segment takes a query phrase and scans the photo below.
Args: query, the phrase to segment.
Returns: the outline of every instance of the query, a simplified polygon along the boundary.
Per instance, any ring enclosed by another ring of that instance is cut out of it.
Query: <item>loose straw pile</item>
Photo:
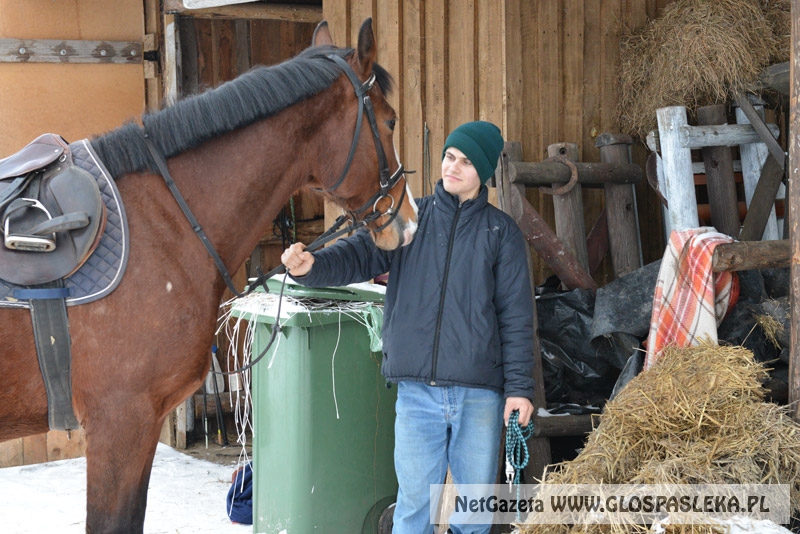
[[[621,130],[644,140],[649,131],[657,129],[656,110],[663,107],[679,105],[686,106],[692,115],[699,106],[725,103],[731,89],[743,90],[757,82],[763,69],[773,63],[787,61],[790,56],[790,0],[678,0],[665,7],[662,15],[639,30],[622,33],[620,56],[620,88],[618,118]]]
[[[728,347],[706,344],[688,348],[669,348],[652,368],[631,380],[615,398],[607,403],[598,425],[588,438],[584,449],[574,460],[553,466],[554,470],[546,475],[544,484],[790,484],[793,514],[800,508],[800,425],[791,420],[785,408],[764,401],[765,393],[762,383],[768,376],[767,370],[754,360],[751,352],[741,347]],[[592,525],[571,527],[566,525],[527,525],[517,525],[521,534],[584,532],[589,533],[612,533],[645,532],[648,527],[632,525]],[[719,527],[700,525],[666,525],[667,533],[690,532],[703,533],[720,532]]]

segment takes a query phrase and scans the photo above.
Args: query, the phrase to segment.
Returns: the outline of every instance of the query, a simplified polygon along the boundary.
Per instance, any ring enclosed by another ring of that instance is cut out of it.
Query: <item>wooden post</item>
[[[569,190],[558,194],[553,194],[554,214],[556,233],[559,238],[577,259],[579,264],[588,272],[589,268],[588,255],[586,244],[586,236],[582,198],[582,186],[576,182]],[[577,143],[558,143],[547,146],[548,157],[562,156],[573,162],[579,159]],[[553,184],[553,190],[559,189],[559,184]]]
[[[750,207],[764,165],[769,154],[766,144],[762,142],[756,142],[739,145],[742,165],[742,171],[746,204]],[[773,205],[769,215],[766,227],[763,233],[762,240],[773,240],[780,239],[774,205]],[[752,95],[751,101],[758,115],[763,119],[764,115],[763,101]],[[736,118],[738,124],[751,124],[741,107],[735,107]]]
[[[514,196],[524,196],[524,186],[511,184],[508,176],[507,167],[508,161],[520,161],[522,157],[522,150],[520,142],[507,142],[501,156],[498,183],[498,202],[501,209],[516,219],[514,206],[520,203],[514,200]],[[533,270],[529,264],[529,269],[533,303],[534,345],[533,349],[534,365],[533,371],[535,384],[533,404],[535,409],[546,408],[546,403],[541,353],[538,331],[538,316],[535,297],[535,282],[533,278]],[[533,437],[528,441],[529,455],[529,462],[524,471],[524,479],[526,483],[532,483],[543,478],[545,468],[552,460],[549,438]]]
[[[789,157],[789,176],[790,180],[787,194],[788,204],[789,231],[791,254],[790,272],[791,282],[790,305],[791,311],[791,340],[789,364],[789,379],[788,404],[792,406],[794,421],[800,421],[800,365],[800,313],[800,225],[800,188],[796,185],[800,179],[800,121],[800,70],[800,9],[800,0],[791,0],[791,35],[790,114]]]
[[[712,225],[720,232],[738,239],[740,227],[738,204],[731,151],[729,146],[710,146],[702,148]],[[721,125],[727,123],[725,105],[712,105],[698,108],[698,125]]]
[[[688,125],[686,110],[684,106],[671,106],[658,109],[657,114],[659,137],[663,167],[664,184],[665,188],[663,192],[668,202],[669,226],[671,230],[682,230],[699,227],[699,222],[697,211],[697,206],[692,169],[691,150],[681,145],[681,128]]]
[[[637,269],[642,266],[640,238],[638,228],[635,191],[633,185],[606,183],[605,188],[605,209],[608,225],[609,246],[615,277],[618,278]],[[633,142],[632,137],[628,135],[605,133],[597,137],[595,144],[599,149],[602,162],[622,164],[630,162],[629,149]]]
[[[504,166],[503,171],[507,185],[498,184],[498,198],[502,209],[513,217],[522,231],[528,243],[548,265],[568,289],[582,288],[596,290],[598,286],[586,269],[581,266],[575,257],[565,246],[541,216],[525,197],[525,189],[523,185],[510,183],[508,169]],[[512,162],[509,160],[506,167],[510,167]],[[508,143],[506,147],[515,145],[515,143]]]

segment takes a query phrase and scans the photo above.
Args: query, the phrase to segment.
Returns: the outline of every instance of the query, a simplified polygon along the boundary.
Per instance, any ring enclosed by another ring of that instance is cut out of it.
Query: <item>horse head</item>
[[[397,116],[386,97],[391,87],[391,77],[375,62],[377,51],[370,18],[360,27],[357,48],[344,56],[331,53],[329,57],[341,67],[343,74],[335,84],[342,96],[336,104],[336,109],[324,114],[320,128],[331,127],[328,138],[332,140],[321,155],[327,163],[325,170],[311,180],[326,196],[347,210],[351,219],[368,228],[377,246],[385,250],[392,250],[411,242],[417,227],[416,217],[417,208],[406,182],[405,173],[394,146],[393,137]],[[316,27],[312,41],[312,47],[329,47],[335,49],[327,23],[323,21]],[[343,123],[354,125],[352,134],[340,130]],[[341,150],[344,144],[349,144],[348,150]]]

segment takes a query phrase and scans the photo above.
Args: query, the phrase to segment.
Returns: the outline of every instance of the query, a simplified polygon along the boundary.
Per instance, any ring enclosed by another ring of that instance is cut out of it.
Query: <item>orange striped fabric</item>
[[[733,242],[732,238],[709,227],[701,227],[671,233],[668,245],[660,268],[655,290],[644,368],[648,370],[659,357],[664,348],[670,345],[684,347],[696,345],[704,340],[717,344],[717,328],[727,312],[735,303],[738,296],[738,278],[734,272],[713,273],[712,268],[713,251],[718,244]]]

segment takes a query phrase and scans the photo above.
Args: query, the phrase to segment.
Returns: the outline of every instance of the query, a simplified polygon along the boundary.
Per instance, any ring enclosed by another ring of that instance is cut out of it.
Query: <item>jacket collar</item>
[[[457,196],[449,193],[444,189],[441,178],[436,184],[434,197],[435,205],[449,214],[454,213],[459,206],[459,200]],[[464,202],[462,206],[462,215],[478,211],[482,209],[488,202],[488,190],[486,186],[482,185],[476,198]]]

